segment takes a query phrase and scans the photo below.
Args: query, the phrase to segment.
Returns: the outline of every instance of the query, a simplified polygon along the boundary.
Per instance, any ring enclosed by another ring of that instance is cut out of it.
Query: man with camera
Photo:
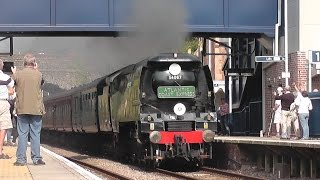
[[[41,86],[43,82],[41,72],[39,72],[37,62],[36,64],[35,58],[32,54],[28,54],[24,56],[24,68],[18,72],[15,67],[12,68],[13,78],[15,80],[17,93],[16,98],[16,107],[18,134],[19,134],[18,138],[17,159],[14,165],[18,166],[22,166],[26,165],[27,161],[26,153],[27,147],[28,136],[30,133],[31,147],[31,158],[34,165],[44,165],[45,163],[42,159],[40,152],[40,137],[42,122],[42,116],[45,112],[44,113],[43,99],[42,95]]]
[[[7,159],[11,158],[9,156],[4,154],[2,148],[3,150],[3,146],[5,137],[7,130],[8,129],[12,128],[11,116],[10,111],[10,105],[8,101],[9,95],[12,95],[14,92],[13,88],[14,84],[14,80],[11,80],[10,76],[4,73],[3,72],[4,63],[2,59],[0,59],[0,79],[1,83],[4,83],[4,85],[0,85],[0,159]],[[5,82],[7,81],[11,81],[7,84]]]

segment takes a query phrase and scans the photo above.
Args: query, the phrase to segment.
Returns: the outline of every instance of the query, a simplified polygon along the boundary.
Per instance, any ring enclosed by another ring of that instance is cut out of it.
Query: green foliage
[[[198,48],[199,43],[197,38],[193,38],[186,40],[184,45],[181,51],[184,53],[187,53],[189,48],[190,50],[191,48],[191,53],[194,53]]]

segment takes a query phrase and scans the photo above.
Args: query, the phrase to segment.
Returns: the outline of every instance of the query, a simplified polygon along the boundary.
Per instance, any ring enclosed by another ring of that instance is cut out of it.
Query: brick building
[[[309,66],[308,51],[311,50],[320,50],[320,19],[313,13],[318,11],[320,4],[320,0],[310,0],[306,1],[298,0],[288,1],[288,50],[289,54],[288,65],[288,70],[290,74],[289,83],[290,86],[294,82],[303,88],[310,91],[308,81],[309,83],[309,71],[308,64]],[[264,131],[270,121],[271,117],[271,108],[274,102],[272,92],[280,85],[284,87],[285,85],[285,80],[282,76],[282,73],[285,72],[285,66],[284,62],[272,63],[264,64],[263,69],[263,85],[264,93],[263,91],[264,101]],[[320,89],[320,78],[319,71],[314,64],[312,70],[311,92],[314,89]],[[279,55],[284,56],[284,36],[279,36]]]
[[[203,63],[204,65],[208,65],[211,71],[211,74],[214,85],[214,89],[216,93],[220,88],[224,90],[225,90],[225,76],[223,71],[223,67],[226,61],[227,57],[226,55],[208,55],[203,58]],[[227,53],[226,48],[220,45],[219,44],[209,40],[206,40],[206,47],[207,53],[225,54]],[[194,53],[198,56],[201,57],[202,45],[203,40],[201,37],[198,50]],[[215,40],[219,41],[219,42],[224,40],[224,38],[215,38]]]

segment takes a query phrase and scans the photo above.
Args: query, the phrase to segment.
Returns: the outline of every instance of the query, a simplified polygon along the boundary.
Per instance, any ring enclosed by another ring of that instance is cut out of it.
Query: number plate
[[[195,96],[195,87],[193,86],[160,86],[157,88],[157,92],[158,98],[194,98]]]

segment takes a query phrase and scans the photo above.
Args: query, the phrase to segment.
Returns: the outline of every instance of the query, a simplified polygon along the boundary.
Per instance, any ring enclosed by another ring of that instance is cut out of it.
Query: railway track
[[[236,178],[250,180],[263,180],[263,178],[255,177],[242,174],[236,173],[231,172],[223,170],[210,168],[206,167],[201,167],[200,170],[211,173],[223,175],[224,176]]]
[[[173,177],[180,179],[189,180],[199,180],[196,178],[184,175],[174,172],[158,168],[157,167],[156,172],[157,172],[161,174],[167,175]]]
[[[132,179],[114,172],[101,168],[98,167],[81,161],[68,157],[63,157],[77,164],[79,164],[86,167],[98,172],[105,176],[106,176],[113,179],[126,180],[132,180]]]
[[[235,173],[223,170],[210,168],[206,167],[201,167],[200,170],[209,174],[216,177],[218,175],[226,177],[243,179],[250,180],[263,180],[262,178],[245,175],[243,174]],[[107,176],[113,179],[127,180],[131,180],[131,178],[129,178],[120,174],[89,164],[75,159],[68,157],[64,157],[67,159],[73,162],[81,165],[91,169],[100,173],[105,176]],[[183,174],[159,168],[156,168],[155,171],[156,172],[163,175],[176,178],[178,179],[191,180],[198,180],[202,178],[196,178],[191,176],[183,175]]]
[[[215,177],[234,178],[241,179],[256,180],[260,180],[264,178],[255,177],[246,175],[218,169],[206,167],[201,167],[198,172],[183,174],[185,173],[171,171],[159,168],[155,168],[154,172],[161,174],[165,175],[163,176],[171,177],[179,179],[192,180],[198,180],[203,178],[198,177],[194,174],[200,173],[201,174],[207,174],[206,178],[207,177]],[[73,158],[64,156],[67,159],[75,163],[83,166],[93,170],[94,171],[101,173],[102,176],[105,176],[111,179],[129,180],[133,179],[126,176],[124,176],[117,172],[108,170],[104,168],[99,167]]]
[[[218,177],[242,179],[249,180],[264,180],[261,178],[255,177],[241,174],[235,173],[217,169],[214,169],[206,167],[203,167],[199,169],[201,172],[206,174],[206,178],[208,179],[208,176],[210,180],[211,178],[209,177],[211,177],[220,178]],[[157,167],[156,172],[169,176],[180,179],[189,180],[199,180],[205,178],[203,177],[193,177],[194,174],[192,173],[186,175],[179,173],[158,168]],[[195,173],[197,173],[196,171]]]

